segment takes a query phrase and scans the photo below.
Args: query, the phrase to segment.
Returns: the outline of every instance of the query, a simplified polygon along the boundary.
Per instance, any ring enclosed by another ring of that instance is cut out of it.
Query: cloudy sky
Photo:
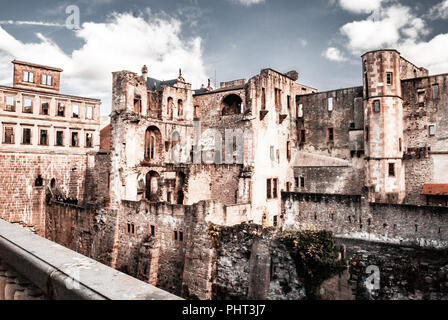
[[[448,72],[448,0],[316,0],[312,1],[292,0],[98,0],[67,1],[63,0],[15,1],[0,0],[0,84],[10,85],[12,80],[12,66],[10,62],[13,58],[64,68],[61,92],[103,99],[102,115],[110,113],[111,87],[111,71],[126,70],[139,72],[143,64],[148,64],[150,76],[165,80],[177,77],[178,69],[182,68],[184,77],[197,88],[211,77],[212,83],[250,77],[258,73],[262,68],[269,67],[284,72],[294,69],[300,73],[299,82],[324,90],[360,85],[360,55],[367,50],[382,48],[396,48],[408,59],[429,69],[432,74]],[[76,28],[76,12],[79,7],[79,28]]]

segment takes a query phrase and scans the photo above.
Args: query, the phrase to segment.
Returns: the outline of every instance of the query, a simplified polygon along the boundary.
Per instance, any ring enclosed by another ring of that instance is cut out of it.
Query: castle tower
[[[365,140],[366,163],[365,168],[366,185],[369,191],[369,201],[376,202],[402,203],[405,196],[405,171],[403,163],[403,107],[401,83],[401,66],[402,60],[400,53],[394,50],[380,50],[366,53],[362,57],[363,67]]]

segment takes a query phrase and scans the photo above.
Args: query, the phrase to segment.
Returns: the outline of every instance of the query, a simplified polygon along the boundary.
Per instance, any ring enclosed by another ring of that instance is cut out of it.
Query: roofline
[[[86,97],[69,95],[51,92],[36,90],[29,89],[25,89],[14,87],[0,85],[0,89],[14,90],[16,91],[34,93],[38,93],[44,95],[51,95],[58,96],[66,98],[79,99],[88,100],[98,102],[102,105],[101,99],[92,98]]]
[[[45,69],[59,72],[63,72],[63,69],[58,68],[54,67],[52,67],[44,65],[36,64],[28,62],[17,60],[13,60],[12,63],[15,64],[23,65],[28,66],[34,67],[41,68]]]
[[[384,51],[392,51],[398,53],[401,57],[401,53],[398,50],[394,49],[376,49],[378,50],[373,50],[366,52],[360,56],[363,57],[368,54]]]
[[[272,68],[268,67],[269,68],[265,68],[261,69],[260,73],[260,75],[262,71],[265,70],[269,70],[279,74],[286,77],[294,82],[296,82],[296,80],[295,80],[289,76],[284,73],[278,71]]]
[[[245,89],[246,85],[242,86],[232,87],[227,87],[216,89],[212,91],[201,93],[193,94],[193,96],[198,96],[210,94],[215,94],[225,92],[238,90]],[[199,90],[198,88],[197,90]]]
[[[434,77],[443,76],[448,76],[448,73],[440,73],[442,74],[438,74],[425,76],[413,78],[410,78],[401,80],[401,82],[413,81],[414,80],[418,79],[422,79]]]

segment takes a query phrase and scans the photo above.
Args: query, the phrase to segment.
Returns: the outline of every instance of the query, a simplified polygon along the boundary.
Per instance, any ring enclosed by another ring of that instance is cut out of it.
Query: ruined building
[[[221,298],[303,298],[300,282],[294,274],[290,255],[277,241],[276,232],[318,229],[333,231],[337,237],[443,249],[448,248],[448,146],[447,142],[448,74],[429,76],[428,71],[409,62],[395,50],[378,50],[362,55],[362,86],[325,92],[298,83],[298,72],[282,73],[266,68],[252,78],[223,82],[216,90],[209,85],[195,90],[179,70],[179,78],[163,81],[151,77],[151,69],[144,66],[140,74],[129,71],[114,72],[110,125],[101,130],[101,148],[86,156],[87,166],[84,184],[85,198],[77,194],[79,206],[72,206],[51,196],[44,215],[46,237],[81,253],[178,295],[193,295],[202,299]],[[66,180],[61,185],[71,185],[73,169],[62,168]]]
[[[60,94],[61,69],[14,60],[13,86],[0,86],[0,121],[1,125],[0,136],[0,182],[2,189],[0,196],[0,218],[13,222],[20,223],[35,230],[39,234],[43,235],[45,226],[45,201],[47,192],[62,200],[73,199],[72,201],[82,203],[91,190],[86,190],[86,181],[93,172],[94,156],[99,151],[99,128],[100,100]]]

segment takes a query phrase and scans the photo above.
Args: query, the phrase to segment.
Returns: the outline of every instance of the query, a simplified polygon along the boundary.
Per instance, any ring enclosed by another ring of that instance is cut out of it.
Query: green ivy
[[[282,236],[280,240],[288,249],[295,263],[298,276],[303,279],[307,296],[310,299],[319,299],[318,290],[323,281],[344,270],[346,266],[344,261],[339,258],[339,251],[336,246],[334,237],[332,232],[326,231],[301,231],[288,233]]]

